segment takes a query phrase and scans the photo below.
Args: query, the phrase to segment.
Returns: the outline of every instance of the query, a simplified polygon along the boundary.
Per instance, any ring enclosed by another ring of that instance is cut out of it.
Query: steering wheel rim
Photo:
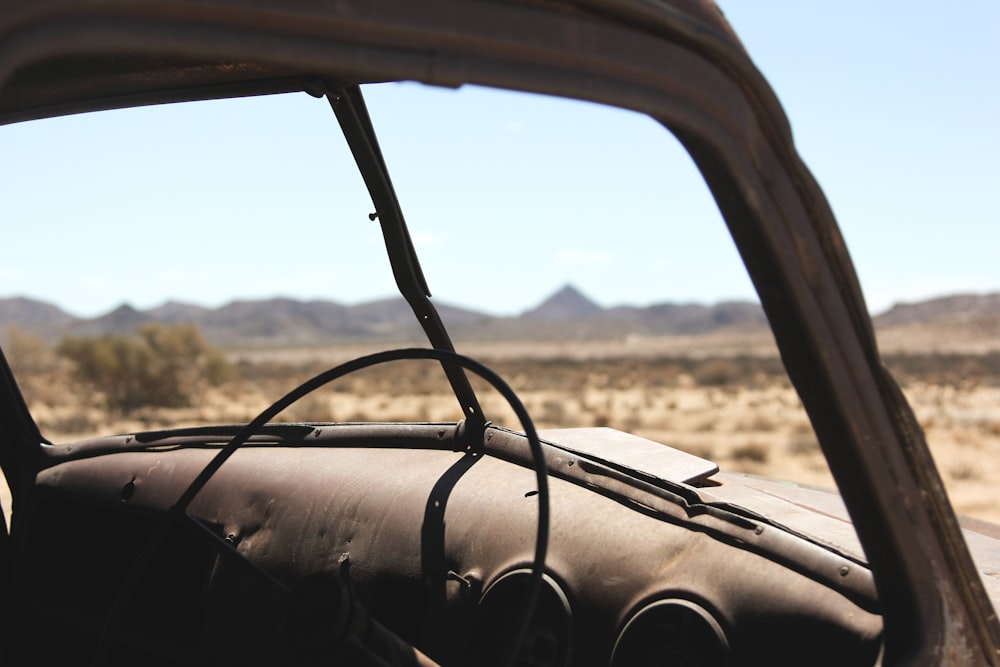
[[[307,395],[333,381],[360,370],[392,361],[407,360],[432,360],[456,365],[476,374],[503,396],[518,418],[529,444],[538,488],[538,516],[534,555],[524,613],[505,664],[514,665],[528,631],[542,586],[550,521],[550,502],[544,453],[534,424],[524,405],[506,381],[490,368],[471,358],[452,351],[427,348],[404,348],[384,351],[355,358],[316,375],[290,391],[269,406],[238,431],[201,471],[164,515],[157,528],[147,541],[128,574],[116,598],[98,643],[94,664],[99,666],[105,663],[111,639],[139,580],[165,538],[173,520],[195,521],[185,510],[223,464],[244,444],[280,413]]]

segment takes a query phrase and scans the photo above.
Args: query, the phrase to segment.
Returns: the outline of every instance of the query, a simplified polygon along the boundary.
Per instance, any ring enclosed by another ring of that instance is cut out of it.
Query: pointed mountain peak
[[[130,316],[140,314],[140,312],[133,306],[130,303],[124,302],[106,314],[106,316]]]
[[[525,312],[522,316],[530,319],[553,320],[568,320],[592,317],[603,312],[603,308],[590,299],[574,286],[567,284],[549,297],[536,307]]]
[[[168,300],[159,306],[145,311],[147,315],[161,322],[172,323],[188,321],[193,321],[211,311],[208,308],[190,303],[172,300]]]
[[[96,335],[105,333],[128,334],[143,324],[152,320],[149,316],[128,303],[122,304],[105,314],[82,323],[78,333],[85,335]]]

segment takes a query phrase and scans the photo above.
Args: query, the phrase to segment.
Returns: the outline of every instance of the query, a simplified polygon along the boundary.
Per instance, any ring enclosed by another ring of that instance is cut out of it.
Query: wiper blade
[[[433,348],[454,352],[455,348],[439,315],[429,298],[431,294],[422,271],[359,87],[350,86],[345,88],[327,87],[327,98],[336,116],[374,203],[377,218],[381,227],[396,285],[414,313]],[[454,393],[460,403],[466,422],[465,432],[474,446],[481,447],[486,421],[475,393],[463,368],[442,361],[442,366]]]

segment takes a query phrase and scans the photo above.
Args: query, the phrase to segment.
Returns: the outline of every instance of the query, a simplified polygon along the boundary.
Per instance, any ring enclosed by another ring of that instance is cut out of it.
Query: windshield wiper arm
[[[381,227],[396,285],[414,313],[433,348],[455,352],[455,348],[437,310],[429,300],[431,295],[422,271],[359,87],[350,86],[345,88],[328,87],[326,96],[336,116],[375,206],[375,214]],[[464,370],[457,366],[442,362],[442,366],[454,393],[461,405],[466,423],[465,431],[474,447],[481,447],[486,421],[475,393]]]

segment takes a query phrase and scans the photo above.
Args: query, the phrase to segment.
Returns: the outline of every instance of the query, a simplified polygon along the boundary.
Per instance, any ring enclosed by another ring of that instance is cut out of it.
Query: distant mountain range
[[[126,304],[96,318],[77,318],[51,304],[27,298],[0,298],[0,333],[10,325],[53,341],[65,336],[90,336],[114,333],[129,333],[145,323],[196,324],[208,339],[219,345],[268,345],[313,344],[355,340],[422,341],[421,331],[407,304],[399,297],[350,306],[330,301],[303,301],[281,298],[252,301],[235,301],[215,309],[171,301],[152,309],[138,310]],[[594,339],[636,335],[653,336],[706,333],[729,329],[761,330],[767,323],[758,303],[735,301],[710,305],[665,303],[642,307],[627,306],[601,307],[571,285],[564,287],[534,307],[515,317],[500,317],[439,303],[435,304],[452,335],[465,341]],[[974,323],[1000,334],[1000,294],[950,296],[896,306],[875,318],[877,328],[929,324],[940,325]]]
[[[982,295],[964,294],[933,298],[917,302],[897,304],[875,318],[878,326],[897,326],[928,323],[951,323],[957,325],[968,323],[996,322],[1000,317],[1000,293]]]

